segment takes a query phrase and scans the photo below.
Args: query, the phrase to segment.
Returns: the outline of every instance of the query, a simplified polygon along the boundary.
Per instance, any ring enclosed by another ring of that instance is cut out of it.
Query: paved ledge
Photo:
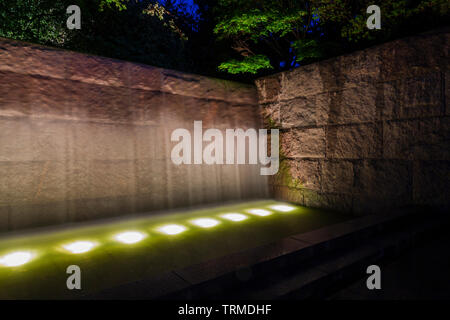
[[[165,295],[170,293],[188,288],[190,284],[172,272],[168,272],[153,278],[119,286],[102,292],[101,295],[85,296],[84,299],[113,299],[117,298],[136,299],[150,299]]]
[[[371,235],[376,231],[387,227],[398,219],[407,215],[407,211],[401,211],[391,215],[366,216],[301,234],[290,236],[268,244],[214,259],[170,272],[155,278],[131,283],[95,294],[87,297],[97,299],[170,299],[189,298],[189,290],[209,283],[221,288],[229,288],[236,283],[242,283],[254,277],[262,275],[268,271],[301,262],[307,264],[308,259],[319,253],[327,252],[333,248],[356,242]],[[287,295],[291,289],[289,283],[294,283],[298,286],[306,286],[332,274],[335,269],[348,264],[353,261],[370,258],[377,250],[378,243],[370,243],[314,270],[307,270],[301,275],[295,275],[291,278],[280,278],[278,283],[267,292],[262,290],[252,298],[259,299],[267,298],[274,294],[278,296]],[[210,287],[205,290],[215,290]],[[271,278],[271,282],[277,279]]]
[[[301,241],[297,241],[290,238],[285,238],[278,241],[266,245],[260,246],[244,251],[222,257],[174,271],[177,274],[188,281],[192,285],[201,283],[213,279],[231,272],[239,272],[239,270],[255,264],[271,260],[309,247],[310,244]]]

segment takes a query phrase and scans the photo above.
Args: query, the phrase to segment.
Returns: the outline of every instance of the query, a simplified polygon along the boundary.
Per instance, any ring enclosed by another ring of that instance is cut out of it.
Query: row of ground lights
[[[8,254],[4,256],[0,257],[0,265],[7,267],[14,267],[23,265],[31,261],[34,257],[33,252],[23,251],[16,251]],[[62,246],[63,249],[73,254],[81,254],[90,251],[99,244],[91,241],[76,241]],[[124,244],[134,244],[139,242],[146,238],[147,234],[137,231],[128,231],[119,233],[114,236],[115,240]],[[157,230],[162,233],[169,235],[175,235],[183,232],[187,230],[187,227],[177,224],[168,224],[158,228]],[[212,218],[199,218],[188,221],[194,225],[203,228],[213,228],[221,222]],[[239,222],[247,219],[249,216],[239,213],[226,213],[218,216],[223,219],[235,222]],[[252,215],[263,216],[267,216],[272,214],[274,212],[263,209],[249,209],[245,211]],[[281,212],[288,212],[294,210],[294,207],[286,205],[273,205],[268,208]]]

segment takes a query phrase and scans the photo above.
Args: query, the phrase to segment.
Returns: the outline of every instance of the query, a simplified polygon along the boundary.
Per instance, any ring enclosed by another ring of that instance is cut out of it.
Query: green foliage
[[[307,59],[312,59],[321,58],[323,55],[321,47],[319,45],[318,41],[314,40],[301,39],[299,40],[293,41],[291,46],[295,50],[296,54],[296,62],[301,62]]]
[[[220,64],[218,68],[222,71],[226,71],[232,74],[246,73],[257,74],[260,69],[271,69],[272,67],[269,60],[266,56],[262,55],[256,55],[247,57],[240,61],[234,59],[224,63]]]
[[[237,54],[244,58],[239,65],[237,58],[229,62],[220,64],[219,69],[231,73],[255,73],[270,69],[279,70],[287,69],[299,63],[308,63],[320,59],[385,41],[444,24],[448,17],[449,0],[388,0],[379,2],[382,14],[382,30],[369,30],[366,25],[368,16],[366,9],[374,3],[370,0],[355,1],[347,0],[311,0],[301,1],[279,0],[219,0],[215,12],[217,16],[214,31],[220,41],[228,41]],[[270,63],[261,64],[261,60],[252,58],[265,56]]]
[[[162,17],[154,16],[145,12],[156,2],[152,0],[76,0],[10,0],[7,5],[0,3],[0,36],[20,40],[105,56],[149,64],[162,67],[184,70],[190,70],[192,63],[188,60],[185,43],[187,37],[178,25],[178,21],[175,14],[169,17],[166,10]],[[68,30],[66,24],[67,17],[66,8],[72,4],[77,4],[81,10],[81,30]],[[176,13],[175,9],[171,7],[171,12]]]
[[[126,10],[128,0],[101,0],[99,6],[99,10],[102,11],[107,7],[108,8],[115,8],[119,10],[119,11],[124,10]]]
[[[268,37],[272,34],[276,34],[283,37],[293,29],[298,21],[304,16],[308,14],[304,11],[299,11],[294,14],[287,15],[287,16],[277,10],[266,12],[262,12],[257,9],[253,9],[248,13],[244,13],[221,22],[216,25],[214,32],[222,38],[237,36],[247,36],[255,43],[262,37]]]
[[[274,69],[282,62],[300,61],[319,56],[314,38],[309,36],[308,31],[314,28],[314,13],[308,1],[290,1],[284,0],[274,1],[220,0],[215,12],[218,16],[214,32],[220,40],[230,41],[233,49],[240,55],[244,57],[241,61],[234,59],[219,66],[219,70],[235,73],[250,73],[255,74],[262,70]]]
[[[70,36],[65,24],[65,9],[69,5],[68,1],[59,1],[43,0],[39,1],[33,0],[13,0],[0,3],[0,36],[20,40],[25,40],[54,45],[60,45]]]
[[[381,18],[382,26],[381,30],[370,30],[366,27],[366,23],[368,15],[366,12],[368,6],[374,4],[373,1],[368,0],[356,2],[352,2],[347,0],[338,0],[334,1],[326,0],[318,0],[316,4],[318,12],[323,24],[340,31],[341,41],[348,41],[351,43],[359,43],[363,44],[373,42],[379,40],[387,40],[408,34],[412,32],[419,32],[428,29],[434,25],[438,26],[440,21],[448,19],[450,2],[447,0],[388,0],[377,3],[380,7],[381,11]]]
[[[386,0],[375,3],[371,0],[193,0],[199,7],[199,19],[189,14],[181,0],[76,0],[10,0],[0,2],[0,36],[14,39],[27,41],[164,67],[234,79],[251,81],[255,77],[284,70],[366,47],[389,40],[443,26],[448,25],[450,1],[446,0]],[[72,4],[80,5],[82,16],[82,30],[68,30],[66,26],[67,17],[66,8]],[[378,3],[382,11],[382,30],[367,30],[367,6]]]

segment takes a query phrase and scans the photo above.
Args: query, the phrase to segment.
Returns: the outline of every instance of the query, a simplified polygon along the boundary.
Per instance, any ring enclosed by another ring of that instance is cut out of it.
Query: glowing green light
[[[96,245],[94,242],[86,241],[77,241],[65,245],[62,247],[66,250],[74,254],[79,254],[87,252],[93,249]]]
[[[208,218],[201,218],[190,221],[190,222],[195,225],[204,228],[210,228],[215,226],[219,224],[220,222],[214,219]]]
[[[272,212],[267,210],[261,209],[248,209],[247,212],[254,215],[263,216],[268,216],[272,214]]]
[[[228,213],[220,216],[221,218],[232,221],[237,222],[245,220],[248,218],[247,216],[239,213]]]
[[[273,205],[269,207],[271,208],[271,209],[282,212],[289,212],[295,210],[295,207],[290,206],[286,205]]]
[[[185,231],[187,228],[181,225],[174,224],[171,224],[163,226],[157,229],[159,230],[159,231],[165,234],[171,235],[175,235]]]
[[[2,257],[0,257],[0,264],[7,267],[14,267],[22,265],[27,263],[31,260],[33,256],[31,252],[23,251],[17,251],[19,252],[14,252],[6,255]]]
[[[142,241],[146,236],[146,235],[140,232],[134,231],[126,231],[128,232],[123,232],[118,234],[114,236],[115,240],[125,244],[133,244]]]

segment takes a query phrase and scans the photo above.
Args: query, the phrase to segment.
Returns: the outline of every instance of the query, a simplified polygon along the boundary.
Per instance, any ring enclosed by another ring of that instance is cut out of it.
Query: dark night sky
[[[183,3],[187,5],[187,12],[191,13],[191,14],[195,15],[197,7],[196,6],[194,3],[194,0],[177,0],[176,3]],[[164,5],[165,1],[166,0],[159,0],[160,3]]]

